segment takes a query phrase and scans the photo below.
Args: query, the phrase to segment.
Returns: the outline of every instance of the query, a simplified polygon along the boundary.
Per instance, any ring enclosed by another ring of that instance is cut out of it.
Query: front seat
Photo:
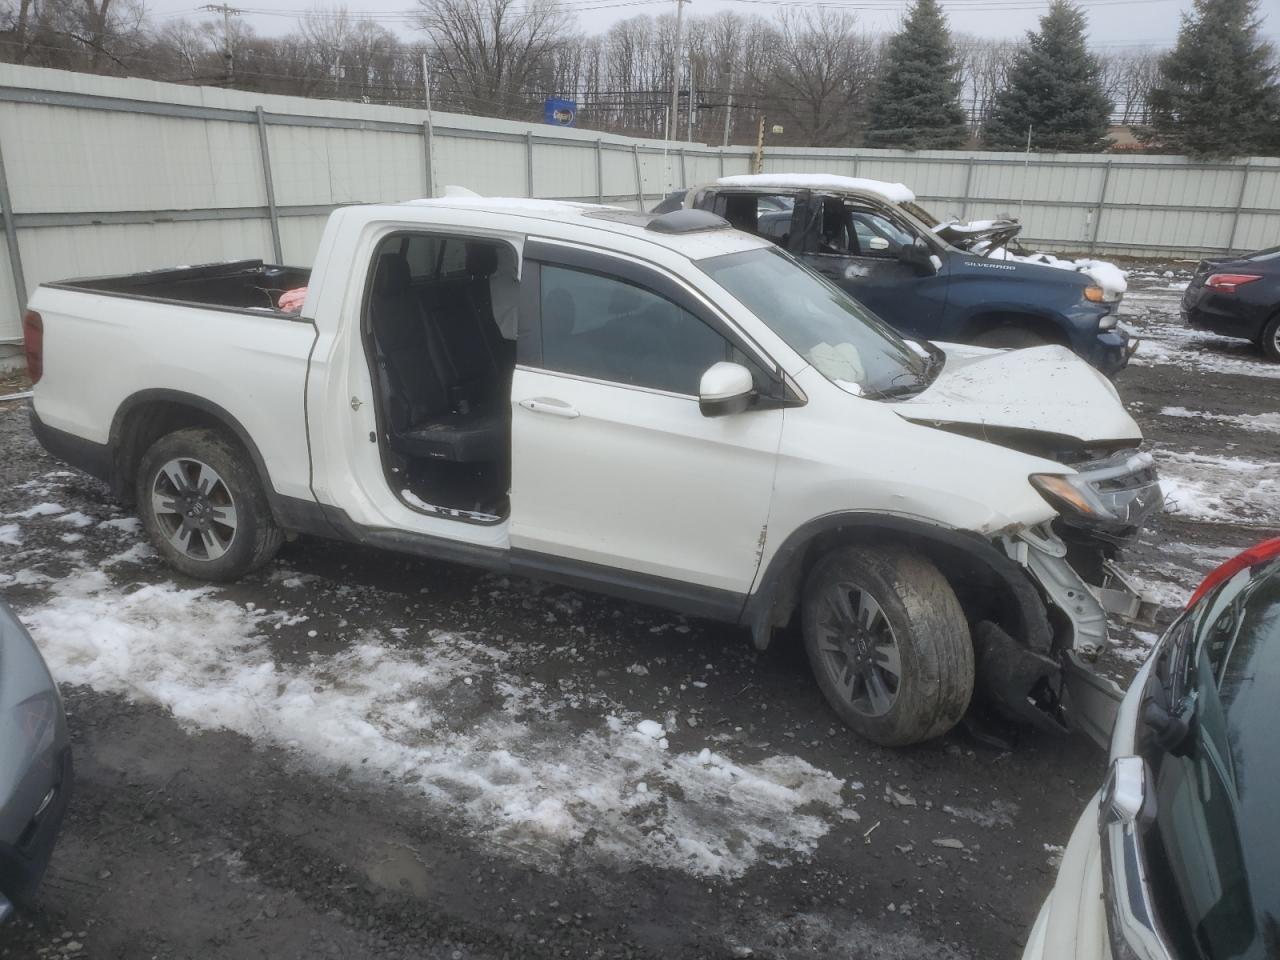
[[[411,286],[408,262],[401,254],[389,253],[379,259],[369,306],[390,448],[407,457],[469,463],[505,461],[509,454],[509,404],[492,410],[463,412],[455,408],[451,393],[452,365],[439,331],[426,321],[422,306]]]

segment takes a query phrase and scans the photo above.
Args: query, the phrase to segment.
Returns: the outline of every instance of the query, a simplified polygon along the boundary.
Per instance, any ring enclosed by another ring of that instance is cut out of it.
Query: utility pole
[[[689,69],[688,116],[687,132],[687,141],[693,142],[694,113],[695,107],[694,74],[694,64],[691,56],[688,63]]]
[[[763,173],[764,150],[765,134],[765,116],[762,114],[759,119],[758,128],[757,142],[753,165],[753,173],[758,174]]]
[[[667,140],[673,140],[678,134],[678,98],[680,82],[680,75],[682,35],[683,6],[692,0],[676,0],[677,11],[675,33],[672,58],[672,81],[671,104],[667,127]]]
[[[729,146],[730,126],[730,120],[733,101],[732,78],[731,79],[726,103],[722,146]]]
[[[240,16],[243,11],[223,3],[221,4],[206,4],[201,9],[223,15],[224,23],[224,85],[230,85],[234,76],[234,61],[232,44],[231,21],[231,16]]]
[[[434,152],[434,136],[433,132],[429,66],[427,53],[424,51],[421,56],[426,114],[425,127],[425,146],[427,158],[429,196],[436,196]]]

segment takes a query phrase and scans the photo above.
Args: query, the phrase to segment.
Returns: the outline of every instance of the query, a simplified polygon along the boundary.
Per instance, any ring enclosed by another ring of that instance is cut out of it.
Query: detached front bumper
[[[998,647],[1004,651],[1002,659],[1018,667],[1004,670],[1002,689],[985,691],[1008,711],[1043,728],[1082,730],[1106,748],[1123,693],[1115,683],[1096,674],[1092,667],[1108,645],[1108,616],[1149,625],[1158,607],[1125,577],[1115,560],[1118,545],[1133,537],[1164,501],[1151,457],[1138,451],[1123,451],[1105,459],[1077,465],[1077,473],[1069,477],[1079,505],[1073,511],[1064,505],[1059,520],[1003,536],[1000,542],[1006,554],[1020,565],[1037,588],[1047,608],[1056,611],[1054,636],[1049,651],[1021,648],[1005,635],[997,646],[981,630],[975,637],[979,658]]]

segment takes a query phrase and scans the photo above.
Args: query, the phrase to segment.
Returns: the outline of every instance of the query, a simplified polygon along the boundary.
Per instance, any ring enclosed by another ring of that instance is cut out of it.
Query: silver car
[[[1277,751],[1277,695],[1280,691],[1280,541],[1279,537],[1245,551],[1210,574],[1150,656],[1120,707],[1112,741],[1110,770],[1103,789],[1092,799],[1065,849],[1057,881],[1030,936],[1023,960],[1273,960],[1280,955],[1280,834],[1275,825],[1280,804],[1280,755]]]
[[[71,784],[71,757],[65,713],[59,691],[30,636],[8,606],[0,600],[0,923],[14,912],[15,905],[29,904],[47,867],[66,808]]]

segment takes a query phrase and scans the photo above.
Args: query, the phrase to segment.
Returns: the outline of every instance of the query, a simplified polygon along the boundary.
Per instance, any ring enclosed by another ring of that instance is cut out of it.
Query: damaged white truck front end
[[[931,388],[899,405],[902,417],[1059,462],[1064,469],[1031,474],[1027,480],[1059,514],[1054,519],[1002,532],[994,541],[1038,586],[1048,611],[1052,634],[1048,650],[1015,640],[993,625],[975,631],[980,688],[1007,711],[1043,727],[1081,729],[1105,746],[1122,692],[1114,683],[1091,669],[1108,646],[1108,617],[1149,625],[1157,609],[1125,576],[1119,564],[1121,550],[1164,503],[1152,456],[1140,448],[1142,433],[1120,404],[1113,384],[1057,347],[1003,354],[970,346],[942,344],[949,366]]]

